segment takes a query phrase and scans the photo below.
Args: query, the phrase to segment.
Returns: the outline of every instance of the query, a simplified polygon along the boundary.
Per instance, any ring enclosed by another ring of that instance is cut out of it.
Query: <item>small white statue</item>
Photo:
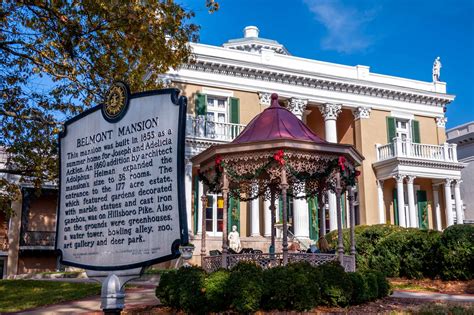
[[[435,60],[433,64],[432,77],[433,75],[433,82],[437,82],[440,81],[440,73],[442,65],[440,61],[440,57],[438,56]]]
[[[240,252],[241,248],[241,245],[239,233],[237,232],[237,228],[234,224],[232,227],[232,232],[229,233],[228,237],[229,243],[229,247],[236,252]]]

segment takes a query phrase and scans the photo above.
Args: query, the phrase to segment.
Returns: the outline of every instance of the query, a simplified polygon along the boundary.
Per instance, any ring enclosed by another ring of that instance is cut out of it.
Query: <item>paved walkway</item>
[[[461,295],[456,295],[446,294],[431,292],[422,292],[404,291],[398,290],[394,291],[391,297],[398,298],[422,299],[430,300],[434,300],[454,302],[469,302],[474,303],[474,295],[467,295],[469,294]]]
[[[34,310],[16,313],[17,314],[39,315],[60,314],[102,314],[100,307],[100,296],[95,296],[75,301],[71,301],[35,309]],[[150,286],[135,288],[126,290],[125,309],[128,309],[146,306],[156,305],[158,304],[158,300],[155,295],[155,288]]]
[[[80,314],[97,315],[102,314],[100,307],[100,296],[96,296],[74,301],[64,302],[59,304],[35,309],[30,311],[15,313],[18,314],[38,315],[61,314]],[[130,309],[148,306],[158,305],[158,300],[155,295],[155,287],[152,285],[147,285],[138,288],[128,289],[126,291],[125,309]],[[390,296],[396,298],[422,299],[429,300],[435,300],[457,302],[469,302],[474,303],[474,295],[453,295],[430,292],[423,292],[403,291],[397,290]]]

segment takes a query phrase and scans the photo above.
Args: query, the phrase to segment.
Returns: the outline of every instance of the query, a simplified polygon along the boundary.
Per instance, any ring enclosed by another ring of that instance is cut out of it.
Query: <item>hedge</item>
[[[468,280],[473,279],[474,271],[474,225],[453,225],[442,232],[431,230],[423,230],[387,225],[374,225],[372,226],[357,226],[355,230],[356,248],[357,253],[356,260],[358,270],[377,270],[390,277],[423,278],[421,277],[438,278],[446,280]],[[337,242],[337,233],[334,231],[326,235],[330,245],[335,249]],[[349,230],[345,229],[343,233],[345,250],[349,252]]]
[[[200,267],[183,268],[163,274],[156,290],[156,295],[162,304],[187,313],[200,313],[234,311],[240,313],[251,313],[260,309],[288,311],[293,310],[301,312],[311,309],[319,305],[344,306],[351,304],[360,304],[379,297],[383,297],[389,295],[389,289],[380,291],[379,287],[389,287],[388,282],[382,274],[375,272],[366,272],[346,273],[336,261],[316,267],[304,262],[263,270],[252,262],[238,263],[232,270],[219,270],[208,275]],[[374,287],[378,288],[375,293]]]

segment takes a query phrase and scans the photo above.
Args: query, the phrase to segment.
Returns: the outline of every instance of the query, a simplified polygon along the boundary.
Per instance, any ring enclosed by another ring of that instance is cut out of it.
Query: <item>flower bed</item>
[[[344,306],[357,304],[387,296],[390,290],[388,282],[380,272],[346,273],[339,263],[335,262],[328,263],[318,267],[313,267],[305,262],[290,264],[284,267],[277,267],[264,270],[252,262],[241,262],[230,270],[220,270],[206,275],[203,269],[197,267],[183,268],[169,272],[163,275],[155,293],[163,305],[190,313],[221,312],[231,310],[241,313],[253,312],[260,309],[267,310],[291,310],[302,311],[309,310],[319,305],[336,306]]]

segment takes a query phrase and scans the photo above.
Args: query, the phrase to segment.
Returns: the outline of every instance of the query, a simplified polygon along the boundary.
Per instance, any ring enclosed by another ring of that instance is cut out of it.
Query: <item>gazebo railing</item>
[[[240,262],[253,262],[260,266],[262,269],[266,269],[283,265],[283,253],[267,254],[260,254],[227,254],[227,267],[232,268]],[[308,262],[313,266],[318,266],[330,262],[338,260],[338,254],[309,253],[288,253],[288,263],[292,263],[304,261]],[[212,272],[222,267],[222,256],[207,256],[203,258],[203,268],[208,272]],[[347,273],[355,271],[355,257],[351,255],[344,255],[342,265]]]

